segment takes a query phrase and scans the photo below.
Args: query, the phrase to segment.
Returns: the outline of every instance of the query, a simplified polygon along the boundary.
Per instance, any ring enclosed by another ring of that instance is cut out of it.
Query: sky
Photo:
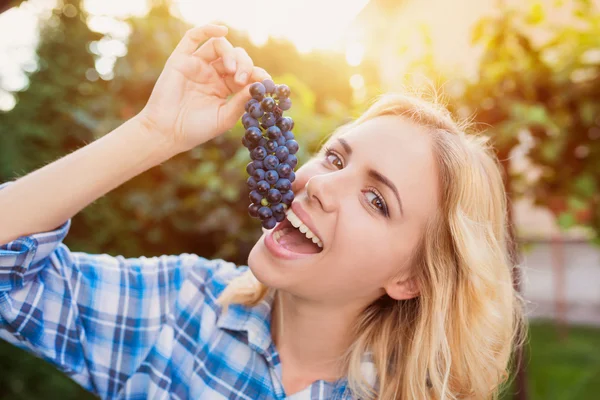
[[[193,25],[199,25],[216,20],[221,20],[232,27],[247,32],[254,44],[261,45],[270,36],[288,39],[302,52],[318,49],[345,52],[349,65],[357,65],[361,62],[364,46],[369,44],[347,41],[349,24],[369,1],[367,0],[220,0],[173,0],[173,12]],[[0,15],[0,87],[5,90],[0,92],[0,109],[9,110],[14,106],[14,98],[9,92],[23,89],[28,82],[24,72],[36,68],[34,51],[37,41],[39,18],[44,18],[56,4],[56,0],[30,0]],[[473,21],[491,8],[496,0],[414,0],[407,3],[402,24],[416,24],[424,22],[431,26],[438,52],[444,61],[453,64],[462,62],[456,47],[468,47],[468,32]],[[125,44],[129,29],[122,19],[132,15],[142,16],[147,10],[147,0],[84,0],[85,7],[90,15],[89,24],[93,30],[110,34],[114,39],[100,41],[97,45],[101,54],[96,63],[96,69],[101,77],[110,80],[113,63],[127,51]]]

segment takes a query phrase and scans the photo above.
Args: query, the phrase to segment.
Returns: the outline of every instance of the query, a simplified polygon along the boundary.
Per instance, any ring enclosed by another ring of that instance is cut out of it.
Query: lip
[[[314,225],[309,215],[302,207],[299,202],[292,202],[291,208],[294,213],[301,221],[303,223],[319,238],[324,246],[324,242],[322,237]]]

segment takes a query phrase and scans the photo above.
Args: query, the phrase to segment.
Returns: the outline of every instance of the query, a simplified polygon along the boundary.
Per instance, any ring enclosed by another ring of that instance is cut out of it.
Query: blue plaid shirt
[[[231,279],[243,273],[248,268],[221,260],[210,260],[191,254],[154,257],[129,258],[73,252],[62,243],[70,228],[70,219],[55,230],[22,237],[0,247],[0,337],[47,360],[86,389],[104,398],[143,399],[296,399],[350,399],[344,378],[336,382],[317,381],[300,392],[286,397],[281,379],[281,363],[270,333],[270,314],[273,297],[272,292],[257,306],[232,305],[226,314],[215,301]],[[363,365],[368,381],[373,379],[373,365],[368,359]]]

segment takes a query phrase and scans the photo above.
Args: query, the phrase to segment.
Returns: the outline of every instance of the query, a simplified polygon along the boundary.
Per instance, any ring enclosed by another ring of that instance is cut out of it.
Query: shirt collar
[[[270,289],[262,300],[257,304],[253,306],[247,306],[240,304],[231,304],[226,312],[221,313],[217,322],[217,326],[222,329],[226,329],[232,331],[243,332],[247,333],[248,345],[255,350],[266,356],[271,353],[270,348],[272,344],[271,331],[271,312],[275,291]]]

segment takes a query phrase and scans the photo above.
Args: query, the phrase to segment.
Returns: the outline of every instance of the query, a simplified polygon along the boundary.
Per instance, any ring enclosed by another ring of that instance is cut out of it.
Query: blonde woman
[[[444,109],[414,98],[395,94],[381,97],[359,119],[335,131],[318,154],[298,170],[294,188],[297,195],[288,218],[261,236],[249,255],[248,266],[238,267],[222,260],[208,260],[192,254],[137,259],[71,252],[62,242],[70,227],[70,218],[87,205],[134,176],[231,128],[242,115],[250,83],[270,77],[254,65],[244,50],[229,45],[225,27],[210,25],[189,30],[169,59],[145,108],[136,117],[97,141],[14,182],[3,185],[0,196],[0,280],[0,336],[46,359],[87,389],[104,398],[245,399],[486,399],[495,397],[504,379],[521,321],[519,301],[513,289],[507,247],[506,201],[499,166],[484,138],[466,135]]]

